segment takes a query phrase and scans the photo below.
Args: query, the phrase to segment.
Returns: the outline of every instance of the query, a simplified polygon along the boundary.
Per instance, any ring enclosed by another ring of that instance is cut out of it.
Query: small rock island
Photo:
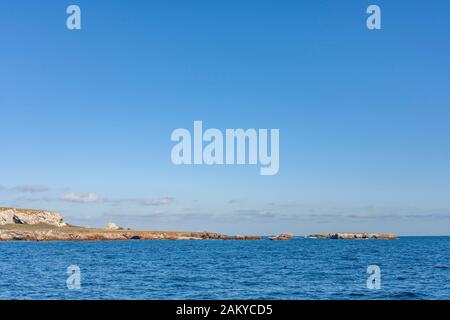
[[[328,233],[324,234],[315,234],[307,236],[307,238],[318,239],[331,239],[352,240],[376,239],[384,239],[389,240],[398,239],[398,236],[394,234],[378,233]]]
[[[291,233],[283,233],[277,236],[271,236],[270,235],[269,240],[289,240],[295,236]]]
[[[262,240],[264,237],[256,236],[228,236],[220,233],[200,232],[155,231],[145,231],[125,229],[117,226],[113,223],[109,223],[106,228],[89,228],[70,225],[64,222],[63,218],[59,213],[51,211],[10,208],[0,208],[0,241],[24,240],[29,241],[91,241],[124,240]]]

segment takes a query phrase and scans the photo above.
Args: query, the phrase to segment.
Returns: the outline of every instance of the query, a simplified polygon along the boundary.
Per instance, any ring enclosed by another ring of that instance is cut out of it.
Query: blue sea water
[[[347,241],[343,240],[295,239],[288,241],[140,241],[110,242],[0,242],[0,299],[450,299],[450,237],[404,237],[395,241],[376,240]],[[381,270],[381,290],[367,289],[368,265],[378,265]],[[67,287],[67,268],[71,265],[79,266],[81,273],[81,289],[71,290]]]

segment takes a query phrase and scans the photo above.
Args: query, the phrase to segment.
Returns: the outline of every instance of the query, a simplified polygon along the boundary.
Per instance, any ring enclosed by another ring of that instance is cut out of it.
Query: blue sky
[[[0,116],[1,122],[0,205],[59,210],[70,223],[100,227],[111,221],[134,228],[215,231],[229,233],[269,234],[290,231],[300,234],[339,231],[374,231],[424,235],[450,235],[450,89],[450,26],[448,1],[98,1],[3,1],[0,6]],[[255,166],[174,166],[170,160],[171,132],[178,127],[192,129],[194,120],[202,120],[206,128],[280,128],[280,172],[274,176],[261,176]],[[382,31],[369,31],[366,27],[366,7],[376,3],[382,8]],[[80,5],[82,13],[82,30],[70,31],[66,28],[66,7],[71,4]]]

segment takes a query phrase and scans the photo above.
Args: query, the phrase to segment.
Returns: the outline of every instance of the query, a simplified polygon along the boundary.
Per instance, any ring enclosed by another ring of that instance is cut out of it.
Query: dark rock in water
[[[133,236],[129,239],[134,240],[139,240],[142,238],[140,236],[136,235]]]

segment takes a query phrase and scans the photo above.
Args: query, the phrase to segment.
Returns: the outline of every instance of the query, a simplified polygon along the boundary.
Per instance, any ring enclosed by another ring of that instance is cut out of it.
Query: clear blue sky
[[[100,226],[112,221],[133,228],[203,230],[231,233],[269,234],[290,231],[300,234],[337,231],[379,231],[406,234],[450,234],[450,3],[446,1],[265,1],[21,1],[1,1],[0,8],[0,148],[0,205],[58,210],[73,224]],[[170,161],[171,131],[177,128],[192,128],[193,120],[203,120],[204,126],[218,128],[280,128],[280,170],[277,176],[260,176],[257,166],[174,166]],[[366,27],[366,7],[376,3],[382,8],[382,31],[369,31]],[[78,4],[82,11],[82,31],[66,30],[66,6]]]

